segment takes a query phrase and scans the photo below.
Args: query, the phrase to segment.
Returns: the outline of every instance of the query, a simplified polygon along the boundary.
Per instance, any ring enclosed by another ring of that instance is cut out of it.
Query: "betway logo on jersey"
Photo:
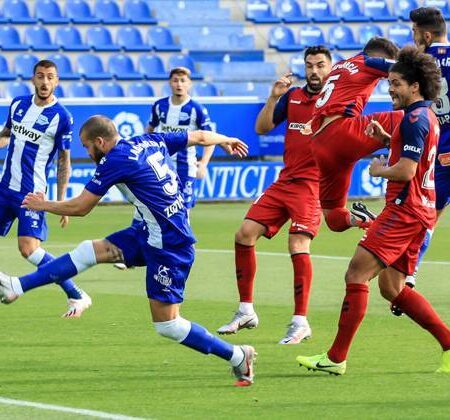
[[[41,138],[42,134],[42,133],[36,130],[27,128],[23,125],[19,123],[12,122],[12,132],[16,137],[21,136],[23,136],[30,140],[34,142],[36,142]]]
[[[420,154],[421,152],[421,148],[416,146],[410,145],[405,145],[403,149],[405,151],[412,151],[412,152]]]
[[[163,124],[161,124],[159,128],[160,131],[166,133],[181,133],[187,131],[188,126],[171,126]]]
[[[349,71],[352,75],[358,73],[359,71],[359,69],[357,65],[353,63],[348,61],[344,61],[343,63],[334,65],[332,68],[332,71],[339,69],[345,69]]]
[[[294,130],[301,131],[305,128],[305,124],[303,123],[302,123],[293,122],[289,123],[288,129]]]

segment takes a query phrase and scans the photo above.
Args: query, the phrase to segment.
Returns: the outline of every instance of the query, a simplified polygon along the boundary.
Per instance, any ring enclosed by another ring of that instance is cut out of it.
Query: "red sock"
[[[429,301],[418,292],[408,287],[404,287],[400,293],[392,302],[392,304],[398,307],[413,320],[423,328],[430,332],[437,340],[445,351],[450,349],[450,330],[446,324],[442,321],[430,303]]]
[[[353,339],[365,315],[368,303],[369,289],[368,285],[364,284],[351,283],[346,286],[346,295],[343,302],[338,327],[338,331],[336,337],[332,346],[328,352],[328,357],[334,362],[339,363],[347,359],[347,354]]]
[[[253,302],[253,289],[256,270],[256,255],[254,246],[248,246],[235,243],[235,261],[237,285],[240,297],[240,302]]]
[[[299,253],[291,256],[294,272],[294,296],[295,306],[294,315],[301,315],[306,316],[308,307],[312,277],[312,267],[310,255],[309,253]]]
[[[330,209],[327,211],[325,216],[326,222],[330,230],[337,232],[341,232],[346,230],[353,226],[350,224],[351,216],[350,211],[346,208],[336,208],[334,209]]]

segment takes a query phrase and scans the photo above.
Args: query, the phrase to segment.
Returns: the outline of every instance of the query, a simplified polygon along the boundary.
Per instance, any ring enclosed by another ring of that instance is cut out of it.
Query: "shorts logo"
[[[446,152],[448,153],[443,153],[438,155],[438,159],[440,164],[443,166],[450,166],[450,152]]]
[[[39,226],[38,227],[38,222],[35,220],[34,219],[31,225],[32,228],[38,228]]]
[[[297,229],[299,231],[303,230],[307,230],[308,228],[307,226],[300,223],[294,222],[292,222],[292,227]]]
[[[154,280],[155,280],[164,286],[171,286],[172,284],[172,280],[170,276],[169,275],[170,268],[163,265],[159,265],[158,269],[158,273],[154,275]]]
[[[34,220],[38,220],[40,219],[39,215],[36,211],[32,210],[26,210],[25,212],[25,216],[28,217],[29,217]]]

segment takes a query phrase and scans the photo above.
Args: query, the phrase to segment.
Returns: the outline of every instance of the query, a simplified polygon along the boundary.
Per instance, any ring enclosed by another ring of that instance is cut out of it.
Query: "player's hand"
[[[21,207],[37,211],[41,211],[45,210],[45,197],[43,193],[42,192],[38,192],[36,193],[28,193],[25,197],[22,203]]]
[[[288,73],[279,78],[274,84],[272,88],[271,95],[273,97],[277,98],[277,99],[288,91],[292,84],[293,73]]]
[[[69,216],[61,216],[60,220],[60,224],[61,228],[65,228],[69,223]]]
[[[243,158],[247,156],[248,154],[248,145],[239,139],[237,138],[229,138],[228,141],[221,143],[220,145],[225,151],[227,153],[231,155],[237,155],[238,157]]]
[[[378,140],[388,146],[390,142],[390,136],[384,129],[381,124],[377,121],[372,119],[365,129],[365,134],[369,137],[374,138]]]
[[[300,129],[300,133],[303,135],[310,135],[312,134],[312,130],[311,126],[312,120],[309,120],[308,122],[304,124],[304,127]]]
[[[370,165],[369,170],[369,174],[374,177],[376,177],[381,176],[382,170],[387,165],[387,161],[383,155],[381,155],[380,158],[373,158]]]
[[[197,161],[197,169],[196,178],[198,179],[202,179],[206,176],[207,170],[207,165],[200,161]]]

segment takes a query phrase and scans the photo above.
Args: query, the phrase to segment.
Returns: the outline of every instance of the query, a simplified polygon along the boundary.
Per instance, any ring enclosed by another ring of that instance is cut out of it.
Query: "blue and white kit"
[[[72,135],[73,120],[66,108],[57,102],[56,97],[50,104],[43,106],[36,105],[34,101],[34,95],[15,97],[10,106],[9,112],[5,126],[11,130],[10,141],[0,180],[0,233],[3,237],[8,233],[15,219],[18,218],[18,236],[29,236],[37,238],[43,241],[47,239],[47,226],[44,212],[39,212],[23,209],[20,206],[25,195],[30,192],[46,192],[48,174],[57,150],[70,150]]]

